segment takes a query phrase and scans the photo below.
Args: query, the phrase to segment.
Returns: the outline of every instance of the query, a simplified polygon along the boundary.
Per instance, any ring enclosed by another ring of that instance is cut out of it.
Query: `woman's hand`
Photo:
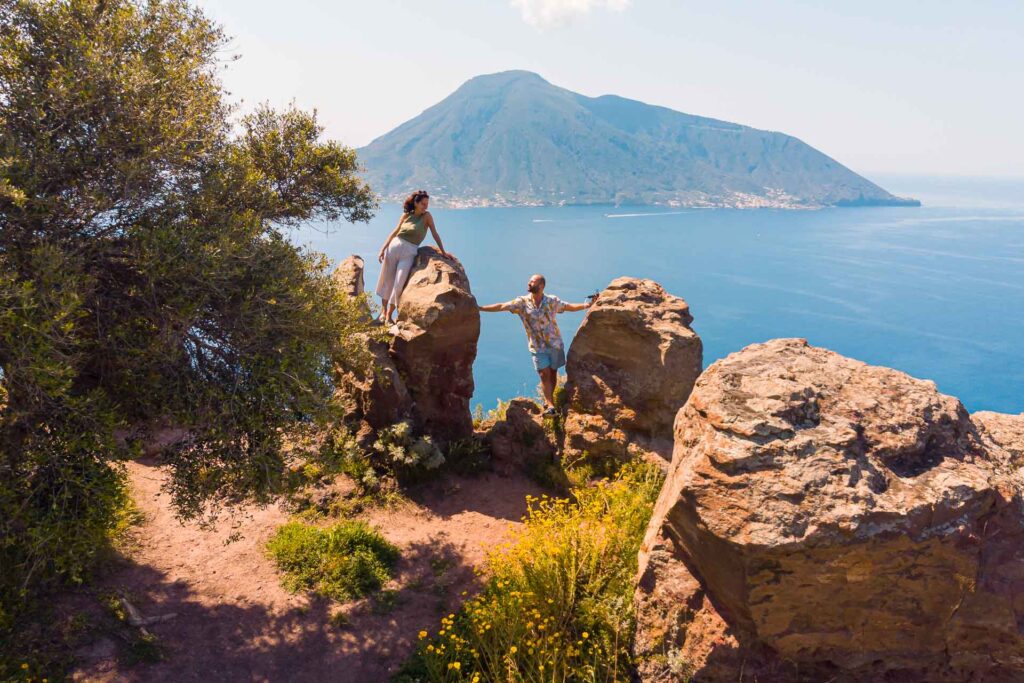
[[[380,250],[378,257],[378,262],[382,264],[385,257],[386,245]]]

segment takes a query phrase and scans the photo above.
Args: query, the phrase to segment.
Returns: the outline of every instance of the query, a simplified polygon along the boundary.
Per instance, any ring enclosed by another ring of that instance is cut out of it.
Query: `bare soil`
[[[151,463],[130,463],[129,469],[136,502],[146,517],[137,531],[138,543],[122,565],[103,579],[100,588],[126,594],[145,617],[177,614],[175,618],[146,627],[157,637],[164,657],[158,662],[126,666],[115,655],[119,644],[102,635],[78,653],[79,665],[72,678],[85,681],[329,681],[368,683],[387,681],[414,649],[420,629],[436,629],[439,618],[455,610],[480,584],[476,572],[489,548],[503,541],[525,512],[525,495],[541,493],[538,486],[520,475],[487,474],[472,478],[445,478],[413,493],[411,502],[389,509],[371,509],[359,516],[374,525],[402,551],[395,578],[383,594],[344,605],[283,590],[274,564],[263,554],[266,541],[289,514],[279,506],[235,512],[210,529],[178,522],[162,489],[167,474]]]

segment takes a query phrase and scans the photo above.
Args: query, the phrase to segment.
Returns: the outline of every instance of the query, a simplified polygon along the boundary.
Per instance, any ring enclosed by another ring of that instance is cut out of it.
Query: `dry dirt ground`
[[[455,609],[480,582],[474,572],[488,548],[504,540],[525,512],[525,495],[541,493],[536,485],[519,475],[505,476],[493,473],[471,478],[447,478],[413,494],[411,502],[395,508],[370,510],[360,516],[374,525],[403,552],[385,600],[366,599],[345,605],[284,591],[273,563],[263,554],[264,545],[275,529],[289,518],[285,510],[275,506],[223,518],[211,531],[177,522],[162,487],[166,475],[152,464],[132,463],[129,468],[136,501],[146,518],[137,531],[138,543],[121,567],[103,579],[101,588],[127,594],[144,617],[177,614],[173,619],[147,627],[161,643],[162,661],[125,667],[116,659],[117,643],[104,635],[78,653],[79,665],[72,678],[85,681],[327,681],[370,683],[388,680],[411,652],[421,629],[435,629],[439,618]],[[331,617],[340,611],[345,615],[340,626]]]

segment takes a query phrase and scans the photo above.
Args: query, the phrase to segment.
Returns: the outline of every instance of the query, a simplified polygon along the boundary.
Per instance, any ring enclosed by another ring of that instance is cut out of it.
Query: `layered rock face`
[[[932,384],[886,368],[868,366],[796,339],[757,344],[714,364],[701,377],[676,419],[673,461],[641,551],[636,648],[644,680],[737,680],[740,675],[765,680],[1024,680],[1024,481],[1019,473],[1024,417],[980,414],[973,420],[956,399],[940,394]]]
[[[673,418],[689,395],[702,367],[702,346],[700,338],[689,326],[693,319],[686,301],[667,293],[654,281],[623,277],[615,280],[598,297],[589,310],[571,345],[567,360],[567,414],[565,424],[565,450],[571,456],[585,452],[600,457],[628,458],[632,445],[639,445],[647,451],[657,439],[671,443]]]
[[[472,433],[470,402],[474,388],[472,366],[475,359],[480,328],[480,317],[477,303],[462,265],[456,260],[444,257],[434,247],[421,247],[400,302],[397,317],[397,333],[391,343],[390,353],[414,402],[414,416],[423,431],[441,440],[464,438]]]
[[[362,440],[372,440],[375,431],[399,422],[410,416],[413,405],[412,397],[406,387],[390,354],[389,343],[363,335],[366,345],[372,356],[374,368],[357,367],[345,362],[339,362],[335,368],[336,389],[335,400],[343,410],[347,420]],[[349,296],[356,296],[364,292],[364,263],[362,258],[354,255],[342,261],[332,275],[334,279]],[[365,314],[368,318],[371,312],[366,308]]]

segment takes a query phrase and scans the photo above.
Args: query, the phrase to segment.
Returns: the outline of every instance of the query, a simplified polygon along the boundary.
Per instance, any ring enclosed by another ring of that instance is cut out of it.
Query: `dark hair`
[[[416,204],[424,198],[430,197],[424,189],[415,191],[407,197],[403,204],[404,213],[413,213],[415,209]]]

